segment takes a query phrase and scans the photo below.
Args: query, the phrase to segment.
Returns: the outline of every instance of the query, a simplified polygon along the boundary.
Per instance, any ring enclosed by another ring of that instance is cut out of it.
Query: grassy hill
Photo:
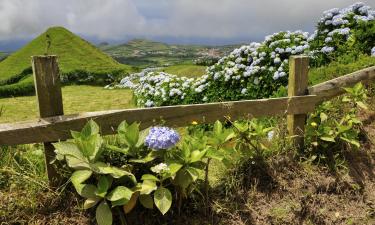
[[[240,45],[211,46],[197,45],[171,45],[154,41],[142,39],[134,39],[124,44],[118,45],[100,45],[99,48],[110,55],[118,61],[127,64],[142,67],[155,67],[185,63],[186,64],[191,64],[196,59],[200,57],[210,56],[221,57],[227,54]]]
[[[133,71],[132,67],[125,65],[119,63],[88,42],[79,37],[66,29],[61,27],[52,27],[19,50],[7,57],[4,61],[0,62],[0,96],[19,95],[29,93],[32,85],[31,70],[30,60],[33,55],[53,54],[59,56],[59,66],[65,81],[83,83],[96,83],[100,84],[105,83],[108,79],[108,74],[114,76]]]
[[[9,54],[5,52],[4,52],[0,52],[0,62]]]

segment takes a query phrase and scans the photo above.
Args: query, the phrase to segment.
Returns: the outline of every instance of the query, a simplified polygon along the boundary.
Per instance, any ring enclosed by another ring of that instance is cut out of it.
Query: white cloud
[[[334,7],[344,7],[356,2],[351,0],[262,0],[163,0],[159,1],[149,0],[0,0],[0,40],[6,40],[31,37],[40,33],[50,26],[64,26],[74,32],[102,39],[121,39],[127,36],[165,36],[177,38],[215,38],[228,39],[242,37],[250,39],[263,37],[268,34],[281,30],[292,30],[299,29],[311,31],[314,25],[324,10]],[[371,7],[375,6],[371,0]]]

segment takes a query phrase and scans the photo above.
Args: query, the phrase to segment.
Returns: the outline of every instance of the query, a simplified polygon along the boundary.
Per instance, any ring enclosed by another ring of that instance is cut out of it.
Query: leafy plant
[[[312,156],[318,160],[322,160],[332,164],[335,160],[337,158],[342,156],[341,152],[349,147],[360,148],[359,136],[361,125],[361,121],[357,118],[358,108],[367,109],[365,102],[367,97],[366,90],[360,82],[352,88],[345,88],[347,94],[338,100],[346,110],[339,110],[332,101],[325,102],[318,107],[315,112],[309,116],[306,131],[307,146],[309,144]]]

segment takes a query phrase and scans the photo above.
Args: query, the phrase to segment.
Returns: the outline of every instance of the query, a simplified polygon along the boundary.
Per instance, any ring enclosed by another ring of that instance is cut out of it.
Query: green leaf
[[[83,186],[83,184],[82,183],[86,181],[86,180],[90,178],[93,172],[89,170],[76,170],[72,175],[70,179],[73,185],[78,193],[81,194]]]
[[[112,202],[112,207],[113,207],[120,204],[123,205],[130,201],[133,191],[128,188],[124,186],[118,186],[112,191],[108,194],[106,198],[110,201]],[[117,201],[117,204],[114,204],[114,202],[116,203]]]
[[[335,143],[335,139],[331,137],[320,137],[320,139],[324,141],[331,142]]]
[[[198,179],[199,175],[199,171],[197,169],[190,167],[189,166],[186,170],[191,177],[193,181],[196,181]]]
[[[103,140],[98,133],[93,135],[85,138],[79,139],[75,139],[75,143],[76,143],[78,147],[85,157],[90,159],[90,161],[96,161],[100,156],[102,151],[101,150],[101,146],[103,142]]]
[[[213,131],[215,136],[216,135],[217,136],[221,134],[223,129],[222,127],[222,123],[218,120],[214,123]]]
[[[66,156],[65,159],[69,167],[74,169],[77,170],[91,170],[90,166],[86,159],[84,160],[79,159],[72,156]]]
[[[144,174],[143,176],[142,174],[141,180],[148,180],[155,181],[159,181],[159,180],[156,176],[149,174]]]
[[[352,139],[348,139],[344,137],[341,137],[339,138],[347,142],[348,143],[349,143],[357,147],[358,149],[360,147],[360,143],[356,140]]]
[[[139,137],[139,123],[134,122],[133,124],[129,125],[125,121],[121,123],[118,128],[119,137],[129,146],[127,147],[135,147],[137,144]]]
[[[150,128],[143,130],[139,133],[138,143],[137,141],[136,147],[139,148],[144,144],[146,138],[149,133]]]
[[[185,169],[182,169],[178,171],[173,181],[174,183],[175,184],[185,189],[193,182],[193,180],[191,176]]]
[[[123,169],[108,165],[102,162],[96,162],[98,163],[91,164],[91,166],[92,170],[100,174],[109,174],[113,177],[115,178],[119,178],[125,176],[127,176],[131,178],[134,183],[136,183],[136,179],[134,175],[131,173]]]
[[[92,120],[90,120],[84,127],[81,132],[81,137],[87,138],[91,136],[99,133],[99,126]]]
[[[149,194],[153,192],[153,191],[157,189],[157,185],[156,185],[155,181],[149,180],[144,180],[141,187],[140,193],[143,194]]]
[[[153,209],[153,206],[154,202],[151,196],[152,195],[140,195],[139,198],[140,202],[145,208],[149,209]]]
[[[98,187],[96,192],[95,194],[100,197],[104,198],[107,193],[107,192],[110,187],[112,183],[112,177],[108,176],[101,176],[99,179],[98,183]]]
[[[85,200],[83,207],[84,209],[88,209],[93,207],[102,199],[100,198],[89,198]]]
[[[163,215],[164,215],[167,213],[171,206],[172,202],[172,196],[171,192],[167,189],[163,187],[160,187],[155,191],[154,196],[154,201],[156,206]]]
[[[96,210],[96,220],[98,224],[99,225],[112,225],[113,220],[112,215],[111,209],[110,208],[105,200],[99,204],[99,205]]]
[[[368,110],[368,106],[364,103],[362,101],[358,101],[356,102],[359,107],[363,109]]]
[[[97,187],[95,185],[89,184],[83,184],[82,188],[81,188],[80,192],[78,192],[82,197],[87,198],[94,198],[98,196],[95,194],[97,190]]]
[[[204,156],[206,154],[207,150],[199,151],[200,150],[196,150],[191,153],[190,163],[196,162],[201,160]]]
[[[215,160],[222,161],[224,159],[224,155],[217,150],[218,149],[211,148],[209,149],[208,150],[206,156],[208,158],[217,159]]]
[[[168,165],[169,171],[169,173],[173,175],[177,173],[183,166],[182,164],[174,163],[170,163],[172,164]]]
[[[56,153],[65,156],[70,156],[76,158],[81,160],[79,161],[87,161],[86,159],[80,150],[75,143],[69,142],[59,142],[57,143],[53,143],[53,147],[54,146],[56,150],[55,151]]]

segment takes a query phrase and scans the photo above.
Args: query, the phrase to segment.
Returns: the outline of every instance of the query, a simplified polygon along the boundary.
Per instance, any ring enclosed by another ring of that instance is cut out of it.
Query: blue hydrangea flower
[[[174,130],[170,128],[166,127],[152,127],[150,130],[148,135],[145,140],[145,145],[152,149],[158,150],[171,148],[172,147],[180,140],[180,137],[178,133]]]
[[[371,51],[371,56],[374,57],[375,57],[375,47],[373,47]]]

